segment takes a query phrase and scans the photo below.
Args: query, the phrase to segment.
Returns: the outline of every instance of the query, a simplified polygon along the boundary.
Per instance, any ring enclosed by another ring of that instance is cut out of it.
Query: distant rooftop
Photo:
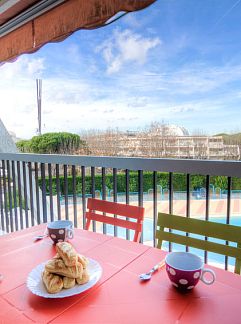
[[[189,136],[189,134],[188,130],[183,127],[172,124],[164,124],[166,125],[161,125],[160,130],[160,132],[164,132],[164,135],[169,136]]]

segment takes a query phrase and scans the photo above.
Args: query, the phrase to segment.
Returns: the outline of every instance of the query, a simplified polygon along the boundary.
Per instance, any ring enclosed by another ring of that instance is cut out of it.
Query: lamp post
[[[40,79],[36,79],[37,93],[37,99],[38,115],[38,125],[37,134],[40,135],[41,135],[41,111],[42,95],[42,80]]]

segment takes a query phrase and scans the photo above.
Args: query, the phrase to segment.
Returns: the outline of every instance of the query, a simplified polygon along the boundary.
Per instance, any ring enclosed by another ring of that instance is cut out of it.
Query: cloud
[[[200,110],[199,107],[198,107],[194,104],[186,103],[188,104],[182,104],[178,106],[170,108],[172,109],[170,110],[174,113],[186,113],[195,112]]]
[[[123,19],[123,22],[129,27],[130,27],[131,29],[136,28],[134,29],[139,28],[143,25],[142,24],[141,20],[137,18],[137,16],[130,14],[126,15]]]
[[[118,72],[124,65],[130,63],[134,63],[142,65],[146,62],[149,51],[162,43],[158,37],[150,38],[146,38],[139,34],[133,32],[129,30],[122,30],[124,31],[115,30],[113,34],[110,38],[105,41],[103,45],[97,48],[97,51],[102,53],[104,59],[107,65],[107,73],[110,74]]]
[[[155,97],[155,96],[160,97],[181,97],[179,96],[190,97],[197,95],[202,97],[204,94],[213,95],[217,92],[222,95],[226,92],[229,93],[232,89],[232,93],[236,88],[236,97],[240,94],[241,72],[241,64],[231,64],[227,63],[223,66],[212,66],[202,63],[195,63],[173,69],[162,69],[158,66],[149,71],[146,65],[136,73],[132,73],[128,75],[118,75],[119,83],[127,87],[131,85],[132,92],[139,92],[140,96]]]
[[[188,95],[194,93],[206,93],[228,85],[233,82],[241,81],[241,65],[233,65],[227,64],[223,66],[217,66],[215,67],[203,64],[193,64],[175,71],[172,75],[167,77],[167,84],[174,89],[176,93],[180,93]]]
[[[79,132],[83,129],[96,128],[104,129],[110,127],[116,127],[120,126],[120,119],[128,117],[134,119],[138,116],[135,112],[130,112],[126,100],[126,95],[121,93],[116,102],[116,88],[114,84],[110,86],[102,82],[98,84],[94,82],[95,86],[93,88],[93,82],[88,79],[77,76],[72,78],[63,71],[63,76],[56,77],[44,75],[42,87],[43,88],[42,103],[42,132],[61,131]],[[1,68],[1,75],[4,74],[4,77],[0,79],[0,94],[1,100],[0,115],[4,123],[8,129],[13,131],[21,138],[29,138],[36,134],[37,120],[36,81],[35,83],[36,74],[40,75],[45,69],[44,59],[27,56],[23,57],[13,64],[7,64]],[[104,97],[98,95],[103,92],[108,95]],[[131,122],[125,123],[127,127],[131,127]]]
[[[228,85],[234,82],[238,83],[241,79],[241,65],[227,64],[223,66],[211,67],[206,64],[195,64],[169,69],[164,69],[163,65],[156,65],[155,57],[152,55],[153,65],[146,64],[151,50],[151,40],[135,34],[129,31],[125,31],[125,39],[130,42],[125,52],[123,33],[117,32],[121,35],[119,44],[116,37],[112,47],[102,47],[101,54],[106,48],[105,57],[109,62],[109,68],[116,58],[114,54],[117,54],[119,69],[123,69],[123,73],[105,75],[101,74],[90,75],[77,71],[70,71],[69,65],[57,66],[59,74],[54,74],[52,70],[49,72],[47,59],[42,58],[41,53],[23,56],[15,63],[5,65],[1,67],[0,90],[1,103],[0,108],[0,115],[7,128],[13,131],[21,138],[29,138],[36,134],[37,124],[36,77],[41,77],[43,81],[42,116],[42,132],[65,131],[79,133],[83,130],[115,128],[135,130],[155,121],[165,121],[191,127],[200,128],[199,124],[208,125],[214,121],[218,123],[219,117],[227,120],[227,116],[222,112],[226,109],[226,114],[231,114],[231,109],[226,108],[235,105],[239,110],[240,102],[240,90],[235,94],[235,88],[228,89]],[[139,39],[145,39],[149,45],[145,47],[144,54],[138,53]],[[125,67],[131,64],[142,65],[131,73],[125,71]],[[240,113],[233,113],[234,121],[239,120]],[[73,47],[69,50],[74,53],[78,49]],[[100,67],[101,63],[96,58],[96,63]],[[129,50],[130,43],[135,47]],[[223,89],[227,89],[226,93]]]
[[[114,111],[114,109],[107,109],[102,112],[105,114],[113,113]]]
[[[138,106],[138,108],[142,107],[146,107],[148,102],[148,98],[146,97],[134,97],[127,100],[129,101],[128,106],[129,107],[137,108]]]
[[[79,64],[81,61],[81,56],[80,52],[79,45],[73,43],[69,44],[69,45],[66,50],[66,55],[68,55],[68,56],[71,60],[71,62],[75,64]]]
[[[40,77],[42,73],[45,68],[44,65],[44,59],[42,58],[38,58],[36,59],[30,59],[30,60],[26,62],[27,70],[28,75],[32,76],[33,75],[40,75]]]
[[[12,63],[6,63],[2,66],[1,67],[1,81],[3,77],[4,78],[8,80],[11,80],[15,78],[17,80],[21,75],[21,79],[25,79],[29,77],[36,77],[36,78],[41,76],[45,68],[45,62],[44,58],[33,58],[32,56],[26,55],[22,55],[22,56],[18,58],[18,60]]]

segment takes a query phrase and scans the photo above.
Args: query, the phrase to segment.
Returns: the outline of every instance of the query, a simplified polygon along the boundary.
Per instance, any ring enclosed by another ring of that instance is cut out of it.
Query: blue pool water
[[[149,219],[145,219],[143,226],[143,241],[145,242],[149,241],[153,242],[153,220]],[[208,263],[216,263],[225,264],[225,256],[209,252],[208,253]],[[241,216],[236,216],[230,218],[230,224],[234,225],[241,226]],[[226,223],[226,217],[210,217],[209,220],[212,221],[222,223]],[[172,251],[185,251],[185,247],[181,245],[177,244],[172,244]],[[190,248],[189,251],[198,255],[202,258],[204,257],[204,252],[200,250],[194,248]],[[122,228],[118,228],[117,231],[119,237],[126,238],[126,230]],[[107,233],[114,236],[114,229],[112,225],[107,225]],[[228,258],[228,264],[233,267],[235,263],[234,258]],[[169,242],[164,242],[162,247],[165,251],[169,249]],[[224,240],[213,239],[209,240],[218,243],[224,243]],[[193,235],[195,234],[189,236],[202,239],[205,237],[198,235]],[[130,231],[130,239],[133,239],[133,231]],[[182,232],[172,231],[175,233],[182,234]],[[234,245],[231,241],[230,245]]]

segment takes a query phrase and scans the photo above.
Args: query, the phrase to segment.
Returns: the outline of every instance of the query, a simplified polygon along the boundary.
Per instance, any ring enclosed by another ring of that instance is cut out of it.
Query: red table
[[[77,251],[98,261],[103,269],[103,274],[99,282],[89,290],[81,294],[61,299],[46,299],[32,294],[26,286],[26,279],[30,271],[39,264],[51,258],[55,253],[55,248],[49,238],[37,242],[33,241],[34,236],[43,232],[45,225],[35,227],[7,235],[0,238],[0,272],[5,277],[0,284],[0,323],[126,323],[216,323],[241,323],[241,277],[216,268],[217,281],[212,286],[207,286],[201,282],[196,286],[194,290],[186,294],[179,293],[170,283],[164,269],[153,275],[151,281],[143,283],[139,281],[138,274],[143,273],[165,257],[165,252],[144,245],[83,230],[75,230],[75,237],[72,242]]]

